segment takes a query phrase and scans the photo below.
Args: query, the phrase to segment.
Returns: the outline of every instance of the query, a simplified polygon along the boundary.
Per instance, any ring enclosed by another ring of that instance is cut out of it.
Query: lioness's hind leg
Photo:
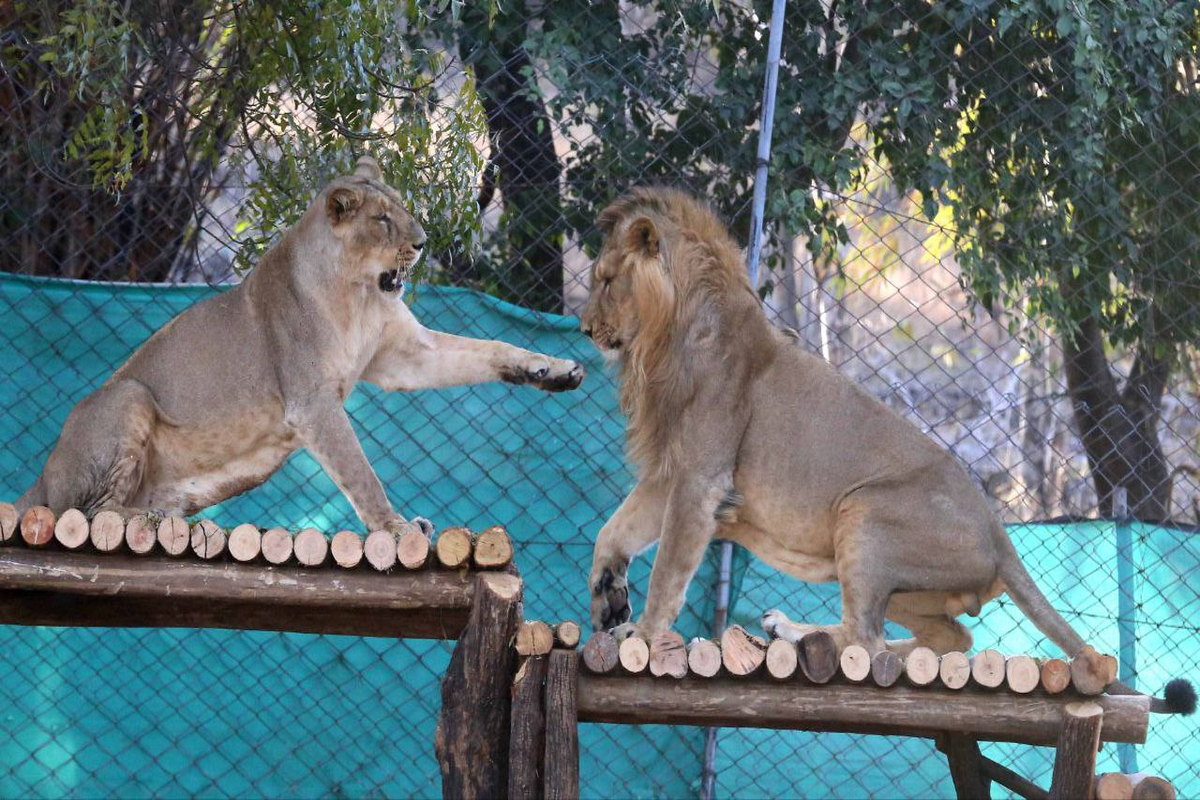
[[[146,455],[151,434],[158,418],[157,406],[147,387],[135,381],[119,381],[98,391],[81,402],[69,415],[54,449],[47,459],[40,481],[45,503],[58,514],[69,508],[78,508],[90,516],[99,510],[112,509],[133,511],[125,507],[138,492],[146,468]]]
[[[886,617],[911,631],[914,637],[908,639],[887,641],[887,648],[905,657],[917,646],[928,647],[939,655],[954,651],[967,652],[974,641],[969,630],[946,612],[948,593],[931,591],[894,594],[889,601],[886,612]]]

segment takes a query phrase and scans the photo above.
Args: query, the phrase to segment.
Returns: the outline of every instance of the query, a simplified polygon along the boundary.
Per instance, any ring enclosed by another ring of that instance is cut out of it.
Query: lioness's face
[[[333,232],[343,245],[343,267],[354,271],[359,279],[377,283],[381,291],[390,292],[399,289],[419,257],[426,238],[424,230],[404,206],[400,194],[382,182],[379,167],[372,158],[360,158],[354,174],[335,180],[325,191],[325,209]]]
[[[653,223],[645,216],[629,221],[621,221],[606,238],[591,270],[591,292],[581,316],[581,328],[606,356],[621,356],[641,329],[644,301],[639,303],[639,295],[648,293],[647,279],[659,276],[662,270],[658,255],[658,233]]]

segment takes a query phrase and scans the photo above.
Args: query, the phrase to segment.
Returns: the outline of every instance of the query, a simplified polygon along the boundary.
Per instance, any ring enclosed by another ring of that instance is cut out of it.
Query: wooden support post
[[[1067,798],[1092,798],[1095,775],[1095,762],[1100,739],[1103,711],[1100,705],[1094,702],[1069,703],[1063,710],[1064,721],[1058,739],[1050,793],[1050,797],[1056,800]]]
[[[982,771],[986,778],[1001,784],[1025,800],[1047,800],[1048,792],[1036,784],[1000,764],[986,757],[980,756],[980,763]]]
[[[977,739],[967,735],[947,734],[943,739],[941,748],[945,752],[957,797],[961,800],[987,800],[990,796],[990,780],[984,775]]]
[[[516,655],[511,645],[520,621],[521,580],[516,576],[506,573],[488,573],[476,576],[474,600],[467,625],[454,651],[442,683],[442,709],[435,733],[435,750],[442,776],[443,797],[469,800],[502,796],[507,791],[511,700],[510,694]]]
[[[539,655],[524,659],[513,682],[509,751],[508,797],[512,800],[538,800],[542,797],[545,751],[545,724],[544,686],[548,665],[548,655]]]
[[[578,719],[576,703],[578,661],[573,651],[559,649],[551,652],[546,682],[546,736],[544,797],[548,800],[574,800],[579,797],[579,754],[577,725]]]

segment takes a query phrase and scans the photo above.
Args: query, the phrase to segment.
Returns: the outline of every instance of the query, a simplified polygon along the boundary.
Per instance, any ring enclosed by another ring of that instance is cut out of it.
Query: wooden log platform
[[[1064,707],[1081,699],[1076,695],[1017,694],[970,687],[955,691],[936,686],[914,687],[898,683],[888,688],[840,683],[814,685],[805,682],[723,676],[665,681],[648,676],[592,673],[584,669],[579,672],[578,699],[580,721],[634,724],[662,724],[832,731],[936,738],[939,734],[960,733],[985,741],[1005,741],[1054,746],[1063,727]],[[1145,741],[1149,715],[1149,697],[1129,695],[1091,698],[1104,710],[1103,741],[1141,743]]]
[[[318,569],[237,562],[233,560],[203,560],[195,556],[175,558],[160,554],[106,553],[11,546],[0,548],[0,624],[129,627],[206,627],[420,638],[456,638],[466,623],[472,600],[474,572],[424,571],[383,574],[367,569],[348,570],[332,566]]]

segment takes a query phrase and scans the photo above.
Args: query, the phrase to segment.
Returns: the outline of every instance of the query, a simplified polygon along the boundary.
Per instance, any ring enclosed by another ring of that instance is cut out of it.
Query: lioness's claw
[[[538,371],[542,373],[533,379],[534,384],[539,388],[546,391],[555,392],[571,390],[577,388],[582,382],[586,374],[584,368],[576,362],[570,362],[557,360],[553,367]]]
[[[624,565],[618,565],[614,568],[606,566],[592,586],[592,619],[594,631],[608,630],[628,621],[631,616],[631,608],[628,601],[628,590]]]

